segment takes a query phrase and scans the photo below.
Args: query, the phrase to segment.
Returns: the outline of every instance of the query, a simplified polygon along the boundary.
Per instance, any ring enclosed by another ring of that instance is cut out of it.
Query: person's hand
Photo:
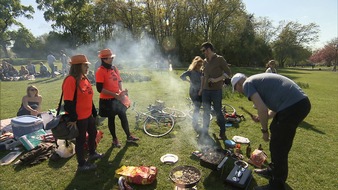
[[[123,96],[122,97],[128,94],[128,90],[126,89],[122,91],[121,91],[119,95],[119,96]]]
[[[40,113],[36,110],[32,110],[31,112],[31,116],[32,115],[36,116]]]
[[[76,126],[76,121],[72,122],[70,120],[67,124],[68,127],[76,127],[77,125]]]
[[[198,93],[198,96],[201,96],[202,94],[202,89],[200,89]]]
[[[257,122],[261,121],[259,119],[259,116],[255,115],[252,115],[251,118],[253,121]]]
[[[217,82],[215,78],[210,78],[209,77],[208,82],[212,82],[213,83]]]
[[[263,133],[263,137],[262,137],[264,141],[268,142],[270,140],[269,133],[270,132],[265,132],[267,133]]]

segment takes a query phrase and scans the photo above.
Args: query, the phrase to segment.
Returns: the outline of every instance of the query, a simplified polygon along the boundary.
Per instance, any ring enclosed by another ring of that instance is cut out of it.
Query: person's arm
[[[201,79],[201,85],[200,89],[198,93],[199,96],[203,95],[202,94],[204,83],[204,77],[202,74]]]
[[[263,101],[262,100],[259,94],[256,91],[250,98],[253,102],[257,109],[258,113],[258,118],[254,118],[253,117],[254,121],[259,121],[261,125],[261,130],[263,134],[263,138],[265,141],[269,141],[268,121],[269,117],[269,111],[267,107]]]
[[[96,118],[98,114],[97,115],[97,111],[94,103],[92,101],[92,115],[95,119]]]
[[[119,90],[122,91],[123,87],[122,85],[122,81],[120,81],[118,82],[119,88]]]
[[[97,91],[100,93],[106,94],[112,96],[117,99],[120,100],[120,93],[115,93],[108,90],[104,88],[103,87],[103,83],[98,83],[97,81],[96,85]]]
[[[25,95],[22,99],[22,103],[25,109],[29,111],[31,111],[29,112],[33,115],[37,115],[38,113],[39,112],[28,105],[28,101],[26,96]]]
[[[41,112],[42,108],[42,96],[39,95],[38,100],[38,106],[37,111],[40,112]]]
[[[223,75],[219,76],[221,77],[213,78],[209,78],[209,82],[215,83],[220,81],[225,80],[226,77]]]
[[[190,71],[187,71],[183,72],[180,76],[181,80],[190,82],[189,78],[188,80],[187,77],[188,75],[190,78]]]

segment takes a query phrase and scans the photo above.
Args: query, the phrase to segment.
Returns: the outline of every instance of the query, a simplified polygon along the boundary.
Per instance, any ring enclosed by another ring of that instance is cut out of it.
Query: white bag
[[[64,158],[68,158],[74,155],[75,153],[75,146],[72,142],[68,141],[68,147],[65,140],[59,140],[58,138],[57,142],[58,148],[57,147],[56,152],[60,157]]]

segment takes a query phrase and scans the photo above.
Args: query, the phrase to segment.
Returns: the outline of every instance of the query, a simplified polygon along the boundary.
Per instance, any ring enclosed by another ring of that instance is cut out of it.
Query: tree
[[[265,44],[270,44],[273,38],[275,37],[276,33],[276,28],[272,25],[272,21],[270,20],[266,17],[259,17],[258,19],[254,18],[254,23],[253,23],[256,36],[264,41]]]
[[[279,66],[284,67],[287,61],[292,64],[295,64],[294,61],[297,60],[296,56],[299,55],[299,51],[306,49],[307,45],[314,41],[318,40],[318,25],[311,23],[307,25],[302,25],[296,22],[289,22],[287,23],[281,22],[279,28],[280,32],[277,37],[275,41],[272,43],[275,56],[279,62]]]
[[[314,52],[309,59],[311,61],[315,63],[319,63],[324,62],[325,65],[330,66],[333,64],[331,63],[336,61],[337,51],[336,46],[338,43],[338,38],[336,38],[327,43],[324,47]]]
[[[15,41],[13,46],[11,49],[15,54],[16,52],[17,57],[22,57],[31,58],[35,49],[35,42],[36,40],[32,33],[27,29],[25,28],[20,28],[16,34],[14,39]]]
[[[92,29],[96,27],[93,15],[93,8],[94,4],[89,0],[79,0],[75,1],[71,0],[62,0],[58,1],[50,0],[35,0],[38,5],[38,9],[45,11],[44,13],[44,17],[46,21],[56,21],[52,24],[52,28],[57,31],[59,30],[64,35],[69,37],[68,40],[73,47],[76,47],[82,44],[86,44],[91,42],[95,37],[94,29]]]
[[[11,40],[12,42],[14,35],[15,37],[15,32],[11,30],[10,31],[10,27],[14,26],[24,27],[21,23],[16,20],[16,18],[21,17],[25,17],[29,19],[33,18],[32,15],[34,12],[34,10],[32,6],[27,6],[21,5],[20,0],[1,0],[0,7],[0,45],[5,55],[4,57],[9,57],[7,49],[8,46],[11,45]]]

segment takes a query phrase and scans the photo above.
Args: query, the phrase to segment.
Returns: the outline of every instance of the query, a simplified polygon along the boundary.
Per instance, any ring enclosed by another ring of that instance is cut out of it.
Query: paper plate
[[[237,143],[241,143],[246,144],[250,143],[250,140],[247,138],[240,136],[233,136],[232,140]]]
[[[167,155],[163,155],[160,159],[162,163],[167,163],[171,164],[172,163],[176,163],[178,160],[178,156],[173,154],[165,154]]]

